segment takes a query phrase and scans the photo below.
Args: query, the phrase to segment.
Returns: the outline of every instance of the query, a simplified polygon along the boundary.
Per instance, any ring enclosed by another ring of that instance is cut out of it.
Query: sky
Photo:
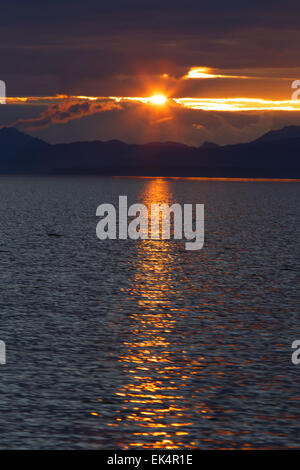
[[[300,4],[295,1],[189,1],[143,1],[55,0],[40,2],[29,0],[2,0],[0,8],[0,79],[6,82],[6,104],[0,106],[0,126],[12,126],[53,143],[81,140],[103,140],[118,139],[126,142],[175,141],[197,146],[206,140],[222,144],[251,141],[269,130],[293,124],[300,125],[300,100],[292,100],[292,83],[300,78],[300,33],[299,26]],[[165,99],[150,99],[158,95]]]

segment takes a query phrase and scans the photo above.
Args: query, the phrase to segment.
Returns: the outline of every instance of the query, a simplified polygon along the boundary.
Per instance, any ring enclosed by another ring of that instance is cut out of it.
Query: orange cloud
[[[126,108],[127,105],[134,104],[145,106],[149,105],[153,106],[153,97],[123,96],[73,96],[59,95],[52,97],[13,97],[7,98],[7,104],[16,104],[24,106],[30,105],[46,107],[37,118],[19,119],[10,125],[24,130],[46,128],[55,124],[64,123],[90,115],[113,110]],[[245,98],[241,97],[231,98],[200,98],[186,97],[176,98],[168,97],[166,100],[166,110],[168,114],[159,117],[153,120],[151,124],[159,124],[173,119],[172,108],[176,107],[184,109],[219,112],[262,112],[266,111],[283,112],[300,112],[300,100],[277,100],[257,98]]]
[[[199,79],[220,78],[228,78],[243,79],[247,79],[252,78],[254,77],[239,75],[230,75],[214,73],[212,68],[205,67],[192,67],[187,74],[182,77],[184,79]]]
[[[153,124],[159,124],[173,120],[175,118],[172,116],[166,116],[159,119],[154,120],[156,121],[152,121]]]
[[[55,124],[65,123],[75,119],[79,119],[85,116],[116,109],[122,109],[122,106],[113,101],[104,101],[92,100],[88,98],[84,99],[75,99],[71,98],[58,103],[51,104],[47,109],[43,111],[39,117],[24,120],[20,119],[14,122],[11,126],[13,127],[17,127],[24,130],[29,129],[45,128]]]
[[[190,109],[208,111],[221,111],[230,112],[253,111],[300,111],[300,100],[266,100],[258,98],[174,98],[174,101],[178,104]]]

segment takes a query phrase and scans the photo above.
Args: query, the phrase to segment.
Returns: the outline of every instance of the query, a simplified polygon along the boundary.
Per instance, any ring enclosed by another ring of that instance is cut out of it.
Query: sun
[[[150,103],[157,105],[162,105],[166,103],[167,99],[164,95],[157,94],[152,96],[149,99]]]

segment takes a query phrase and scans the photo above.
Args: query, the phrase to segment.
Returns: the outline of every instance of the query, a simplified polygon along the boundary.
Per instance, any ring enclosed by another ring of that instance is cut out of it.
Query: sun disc
[[[165,96],[157,94],[158,95],[154,95],[148,99],[153,104],[158,105],[162,105],[166,103],[167,99]]]

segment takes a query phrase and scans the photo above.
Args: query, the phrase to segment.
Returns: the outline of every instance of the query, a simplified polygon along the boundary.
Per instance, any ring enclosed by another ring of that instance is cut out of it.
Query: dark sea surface
[[[293,365],[291,343],[300,338],[299,251],[300,216],[300,184],[284,182],[234,182],[155,178],[0,177],[0,256],[1,308],[0,339],[7,343],[7,364],[0,367],[0,449],[120,449],[161,448],[178,449],[193,448],[208,449],[289,448],[300,447],[299,413],[300,395],[300,365]],[[113,203],[117,208],[119,195],[128,195],[129,202],[205,203],[205,244],[201,251],[185,251],[184,241],[164,240],[99,240],[96,236],[96,208],[101,202]]]

